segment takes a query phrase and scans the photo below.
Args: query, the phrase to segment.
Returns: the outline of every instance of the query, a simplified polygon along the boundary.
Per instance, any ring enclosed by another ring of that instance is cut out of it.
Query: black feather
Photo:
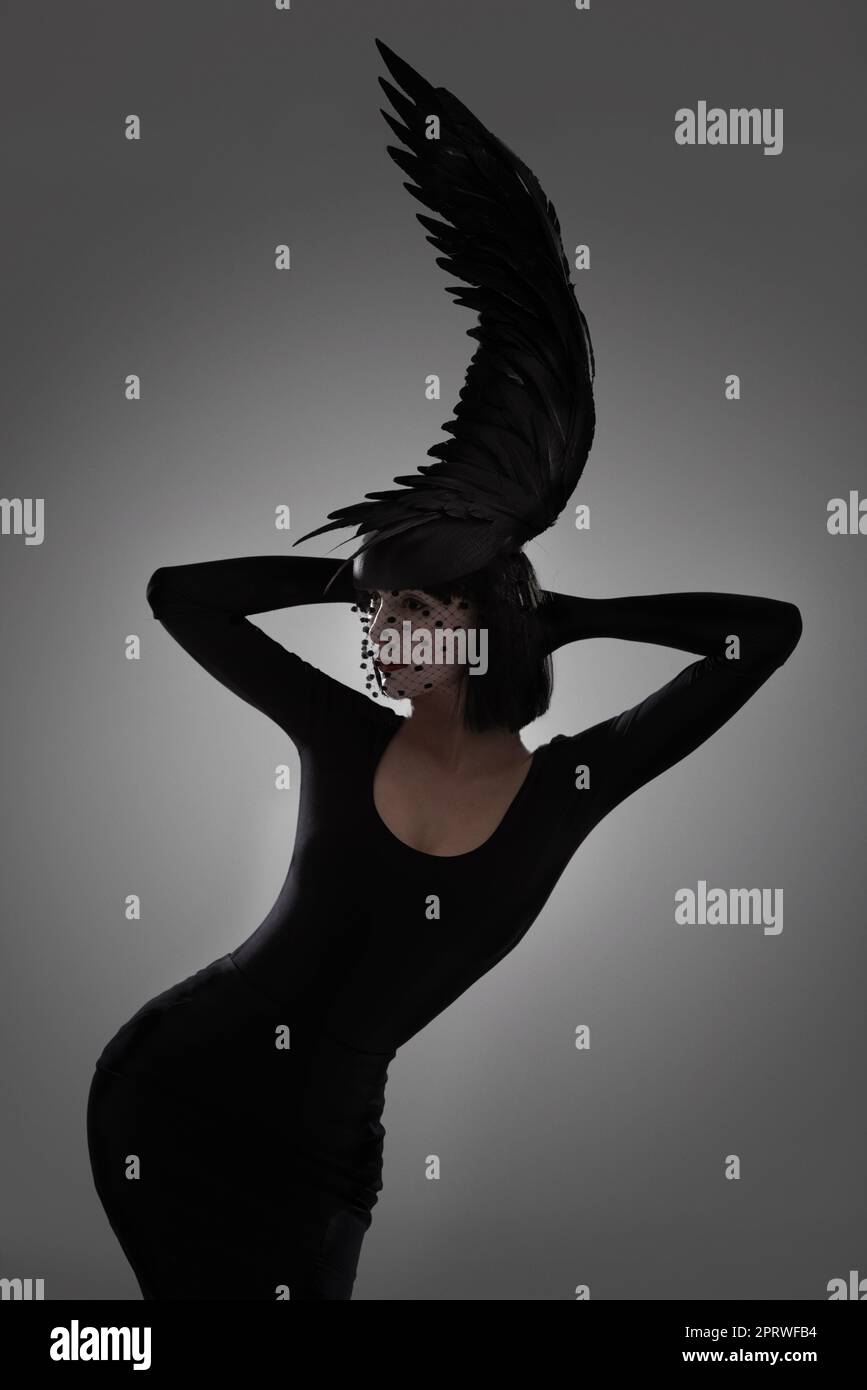
[[[329,512],[329,521],[299,539],[355,524],[366,539],[355,555],[388,537],[444,516],[475,522],[513,518],[515,535],[528,540],[553,524],[566,505],[584,470],[595,432],[593,388],[595,361],[587,323],[577,301],[555,210],[529,167],[444,87],[435,87],[377,38],[377,48],[402,92],[381,76],[379,82],[404,124],[381,112],[406,149],[387,145],[391,158],[412,179],[403,186],[438,218],[415,214],[437,251],[436,263],[465,283],[445,286],[456,302],[478,313],[478,325],[466,330],[477,342],[452,419],[441,426],[451,437],[426,451],[438,462],[420,465],[418,474],[393,479],[403,486],[365,494],[367,500]],[[440,139],[427,139],[426,122],[431,115],[439,117]]]

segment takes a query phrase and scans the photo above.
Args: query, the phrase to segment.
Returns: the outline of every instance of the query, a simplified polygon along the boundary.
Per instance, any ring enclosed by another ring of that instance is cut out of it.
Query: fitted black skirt
[[[262,996],[228,954],[145,1004],[106,1045],[96,1063],[87,1106],[87,1138],[95,1186],[113,1230],[135,1274],[145,1299],[350,1299],[361,1248],[382,1183],[383,1128],[381,1120],[390,1054],[361,1053],[308,1025],[286,1017],[286,1009]]]

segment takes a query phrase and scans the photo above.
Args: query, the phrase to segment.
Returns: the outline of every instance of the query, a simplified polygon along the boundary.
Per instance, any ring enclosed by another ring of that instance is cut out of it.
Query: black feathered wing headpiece
[[[377,48],[407,97],[382,77],[378,79],[404,124],[381,112],[409,151],[388,145],[388,153],[413,181],[404,185],[424,206],[449,219],[448,223],[416,213],[432,244],[445,253],[436,263],[469,284],[446,286],[457,302],[479,312],[478,326],[467,330],[478,342],[452,419],[441,427],[453,437],[426,450],[439,461],[421,465],[417,474],[394,478],[402,487],[365,494],[368,500],[328,513],[330,521],[299,540],[354,524],[365,542],[349,558],[356,587],[370,590],[434,585],[457,579],[524,545],[553,524],[566,505],[582,473],[594,436],[595,418],[592,384],[596,368],[587,323],[576,299],[555,210],[530,169],[445,88],[435,88],[377,38]],[[439,119],[439,138],[426,138],[431,115]]]

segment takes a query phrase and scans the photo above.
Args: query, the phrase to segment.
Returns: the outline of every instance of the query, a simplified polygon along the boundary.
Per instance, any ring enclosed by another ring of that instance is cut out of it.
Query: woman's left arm
[[[618,638],[667,646],[703,655],[635,706],[587,731],[588,750],[596,750],[597,775],[602,779],[601,791],[609,808],[690,753],[731,718],[787,659],[801,638],[801,614],[793,603],[751,596],[702,592],[590,600],[545,590],[537,615],[546,651],[551,652],[569,642],[594,637]]]

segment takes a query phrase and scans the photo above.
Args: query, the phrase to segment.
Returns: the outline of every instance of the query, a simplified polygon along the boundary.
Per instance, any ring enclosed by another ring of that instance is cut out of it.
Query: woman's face
[[[448,633],[466,632],[474,620],[474,608],[468,601],[460,597],[444,602],[420,589],[406,589],[395,591],[375,591],[368,639],[373,649],[374,666],[381,690],[390,698],[415,700],[437,690],[452,688],[456,692],[463,677],[465,661],[460,658],[466,650],[463,639],[448,640]]]

